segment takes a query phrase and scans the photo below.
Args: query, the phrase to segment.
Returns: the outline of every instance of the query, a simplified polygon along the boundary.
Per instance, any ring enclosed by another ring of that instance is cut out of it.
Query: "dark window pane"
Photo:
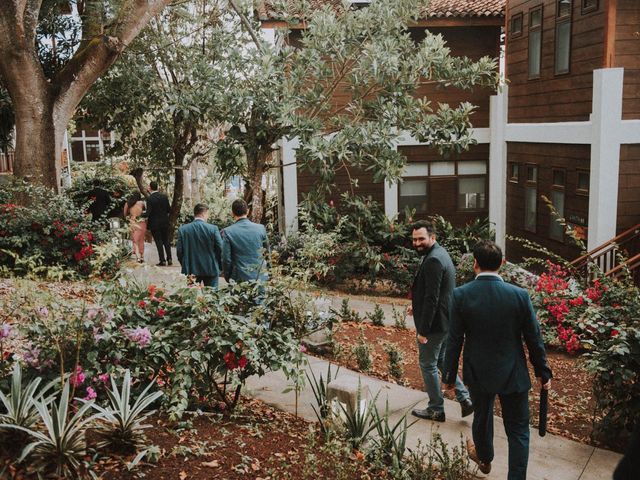
[[[529,165],[527,167],[527,181],[532,182],[537,182],[537,166]]]
[[[533,28],[541,25],[542,23],[542,11],[541,9],[537,9],[530,12],[530,20],[529,24],[530,28]]]
[[[555,56],[555,73],[565,73],[569,71],[570,55],[570,38],[571,26],[570,22],[564,22],[556,25],[556,41],[555,45],[556,49]]]
[[[411,209],[415,209],[417,213],[427,213],[428,209],[427,198],[427,184],[426,180],[405,180],[400,184],[399,205],[398,203],[399,211],[403,211],[407,206]]]
[[[584,10],[593,9],[597,8],[598,2],[598,0],[583,0],[582,5],[582,7]]]
[[[541,57],[541,30],[529,31],[529,53],[528,51],[529,59],[528,57],[529,75],[531,77],[536,77],[540,75]]]
[[[512,17],[511,24],[511,34],[516,35],[516,34],[520,34],[522,32],[522,28],[523,18],[521,14],[519,14]]]
[[[565,171],[561,170],[554,170],[553,173],[553,185],[560,186],[565,186]]]
[[[564,213],[565,193],[562,191],[552,190],[550,199],[555,211],[556,212],[551,212],[550,221],[550,227],[549,232],[550,238],[560,241],[564,240],[564,226],[558,221],[560,218],[564,218]]]
[[[85,161],[83,148],[83,144],[82,140],[73,140],[71,143],[72,160],[76,162],[83,162]]]
[[[458,183],[459,200],[458,204],[460,209],[484,209],[486,200],[486,177],[472,177],[470,178],[459,178]]]
[[[517,182],[519,178],[519,165],[515,163],[511,163],[513,164],[510,164],[509,179],[512,181]]]
[[[526,189],[525,200],[525,216],[524,227],[526,231],[536,232],[537,216],[537,189],[534,187],[529,187]]]
[[[590,180],[588,172],[578,172],[578,176],[577,189],[580,190],[585,191],[589,191],[589,184]]]
[[[86,140],[86,147],[87,161],[100,161],[100,153],[99,142],[96,140]]]

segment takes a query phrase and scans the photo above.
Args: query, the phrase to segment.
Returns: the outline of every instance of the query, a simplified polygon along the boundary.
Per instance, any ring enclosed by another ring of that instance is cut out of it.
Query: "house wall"
[[[615,31],[615,67],[624,67],[625,73],[623,91],[623,119],[640,119],[640,113],[640,2],[636,0],[617,0],[617,13]]]
[[[578,171],[590,171],[590,145],[574,145],[508,142],[507,147],[508,173],[511,163],[517,163],[519,174],[517,183],[508,179],[507,190],[507,235],[531,240],[568,259],[576,258],[581,251],[566,236],[563,242],[550,238],[549,233],[550,223],[553,219],[550,210],[541,197],[543,195],[550,198],[552,188],[552,174],[554,167],[566,171],[565,202],[564,216],[572,225],[587,226],[589,195],[577,193]],[[526,171],[526,164],[538,165],[537,194],[537,211],[536,232],[525,231],[525,193],[527,184]],[[537,256],[529,250],[524,248],[519,242],[506,241],[506,255],[508,259],[517,261],[526,256]]]
[[[620,154],[620,170],[619,179],[618,202],[617,227],[618,234],[640,223],[640,144],[633,144],[631,145],[621,145]]]
[[[576,121],[588,121],[591,111],[593,79],[592,74],[594,69],[602,68],[604,52],[605,0],[599,0],[598,9],[588,13],[582,13],[582,0],[573,0],[571,18],[571,52],[569,73],[555,75],[555,52],[556,0],[510,0],[508,6],[507,30],[513,17],[521,13],[523,17],[522,34],[516,36],[507,31],[506,61],[507,77],[510,85],[509,98],[509,123]],[[543,6],[541,69],[539,78],[529,79],[528,61],[529,23],[529,11],[539,5]]]

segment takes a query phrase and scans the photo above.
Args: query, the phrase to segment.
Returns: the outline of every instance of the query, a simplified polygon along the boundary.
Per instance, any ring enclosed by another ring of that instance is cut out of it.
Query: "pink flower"
[[[164,309],[160,308],[156,312],[159,317],[163,317],[166,313],[166,311]]]
[[[138,327],[134,329],[125,329],[125,334],[128,339],[136,343],[141,347],[145,347],[150,344],[152,335],[148,327]]]
[[[37,312],[43,317],[47,317],[49,314],[48,308],[45,306],[37,308]]]
[[[299,348],[299,350],[302,354],[303,353],[307,352],[307,347],[303,344],[301,344]]]
[[[93,306],[88,309],[86,314],[86,318],[90,320],[94,319],[98,314],[100,309],[101,308]]]
[[[81,366],[77,365],[75,372],[71,375],[69,382],[75,387],[79,387],[78,386],[83,384],[85,380],[85,375]]]
[[[4,323],[0,325],[0,340],[1,340],[10,336],[11,334],[12,327],[8,323]]]
[[[107,384],[109,380],[109,374],[107,373],[103,373],[105,374],[101,374],[98,376],[98,380],[105,384]]]
[[[90,401],[91,400],[95,400],[93,399],[97,398],[97,394],[93,388],[91,387],[87,387],[86,391],[86,395],[84,398],[84,400]]]

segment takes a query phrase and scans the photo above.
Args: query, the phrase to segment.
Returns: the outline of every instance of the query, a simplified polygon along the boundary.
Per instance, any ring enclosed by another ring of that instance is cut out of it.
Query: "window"
[[[571,0],[558,0],[557,3],[555,50],[555,74],[562,74],[568,73],[570,68],[570,53],[571,31]]]
[[[458,206],[460,210],[481,210],[485,208],[486,202],[486,177],[482,176],[483,177],[474,177],[458,178]]]
[[[428,213],[427,179],[413,180],[405,180],[400,184],[399,193],[399,202],[398,206],[400,211],[404,211],[407,207],[411,209],[415,209],[417,213]]]
[[[448,162],[432,162],[430,165],[430,176],[451,176],[455,175],[455,162],[452,161]]]
[[[542,27],[543,14],[542,5],[531,10],[529,14],[529,30],[528,53],[528,58],[529,78],[531,79],[540,77],[541,63]]]
[[[525,192],[525,210],[524,229],[531,232],[535,233],[537,228],[537,166],[533,165],[526,165],[527,175],[527,182]]]
[[[508,170],[509,181],[511,182],[518,183],[519,181],[519,165],[516,163],[509,163]]]
[[[582,12],[583,14],[588,13],[594,11],[598,9],[598,0],[582,0]]]
[[[589,172],[585,171],[578,171],[577,176],[577,183],[576,192],[577,194],[588,195],[589,191],[590,177]]]
[[[523,16],[522,12],[517,14],[513,15],[511,19],[509,32],[511,37],[516,37],[522,35]]]
[[[552,188],[550,198],[551,203],[555,211],[551,213],[550,220],[549,235],[553,240],[564,241],[564,225],[561,224],[559,220],[564,218],[565,193],[566,177],[566,172],[562,169],[552,169]]]

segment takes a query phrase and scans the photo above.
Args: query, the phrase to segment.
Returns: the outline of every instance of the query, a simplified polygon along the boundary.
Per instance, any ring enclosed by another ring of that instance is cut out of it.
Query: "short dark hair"
[[[248,206],[245,200],[241,199],[236,199],[232,204],[232,211],[234,215],[239,217],[242,216],[246,215],[248,211]]]
[[[151,190],[158,190],[158,183],[155,181],[151,181],[149,185]]]
[[[496,271],[500,268],[503,257],[501,248],[492,241],[488,240],[480,240],[475,246],[473,250],[473,256],[481,270]]]
[[[435,226],[433,222],[428,220],[419,220],[412,224],[411,229],[411,231],[418,230],[424,227],[429,235],[434,235],[436,234],[436,230]]]
[[[195,205],[194,210],[194,215],[197,216],[198,216],[209,210],[209,207],[205,204],[199,203]]]

